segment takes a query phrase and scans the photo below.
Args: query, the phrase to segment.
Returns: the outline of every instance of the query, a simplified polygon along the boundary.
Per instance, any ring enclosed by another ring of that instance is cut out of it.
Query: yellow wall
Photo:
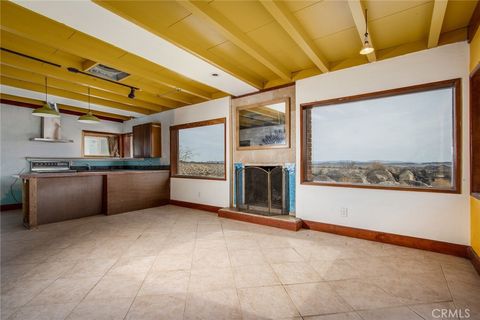
[[[471,244],[476,253],[480,255],[480,200],[473,197],[471,197]],[[473,71],[480,63],[480,31],[477,31],[470,45],[470,71]]]
[[[473,71],[478,64],[480,64],[480,31],[477,30],[476,34],[475,35],[470,44],[470,71]]]
[[[473,197],[471,197],[471,243],[473,248],[477,254],[480,254],[480,200]]]

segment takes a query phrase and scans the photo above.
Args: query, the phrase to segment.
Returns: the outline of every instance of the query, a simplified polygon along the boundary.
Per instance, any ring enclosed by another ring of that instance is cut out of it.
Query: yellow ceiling
[[[435,6],[439,6],[438,1],[356,1],[277,1],[272,4],[255,1],[100,1],[96,3],[217,66],[259,89],[280,85],[327,71],[332,71],[399,55],[437,45],[466,40],[466,28],[478,1],[460,1],[450,0],[444,10],[438,7],[441,19],[431,19]],[[62,65],[62,68],[56,68],[1,51],[1,82],[32,88],[42,83],[42,76],[47,75],[58,80],[51,87],[64,94],[68,92],[84,98],[87,86],[94,87],[95,98],[116,105],[141,111],[145,114],[191,104],[226,95],[218,90],[184,77],[160,66],[7,1],[1,1],[1,46]],[[66,67],[81,68],[87,60],[101,63],[131,73],[122,83],[141,88],[134,102],[125,98],[130,89],[66,71]],[[363,26],[363,10],[367,8],[370,38],[376,49],[375,54],[366,57],[357,54],[362,44]],[[181,91],[159,96],[175,88],[181,88]],[[438,40],[432,35],[439,34]]]

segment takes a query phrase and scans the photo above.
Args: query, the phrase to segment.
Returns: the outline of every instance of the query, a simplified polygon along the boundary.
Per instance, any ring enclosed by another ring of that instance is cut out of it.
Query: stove
[[[34,160],[30,161],[30,171],[33,172],[39,173],[46,172],[44,173],[61,172],[70,172],[75,171],[70,168],[71,165],[70,161],[60,160]]]

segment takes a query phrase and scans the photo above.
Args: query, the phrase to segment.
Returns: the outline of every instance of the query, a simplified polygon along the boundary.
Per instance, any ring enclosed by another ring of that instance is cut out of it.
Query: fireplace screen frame
[[[290,178],[288,169],[281,165],[273,165],[269,166],[246,166],[235,169],[235,199],[236,197],[235,206],[237,210],[252,213],[269,216],[280,215],[289,215],[289,205],[290,201],[289,196],[289,180]],[[266,206],[252,204],[246,201],[246,183],[245,179],[246,175],[246,170],[259,170],[267,175],[267,200]],[[274,193],[272,182],[272,174],[276,170],[281,170],[281,201],[280,199],[281,208],[274,208],[273,192]],[[264,169],[264,167],[272,168],[269,170]]]

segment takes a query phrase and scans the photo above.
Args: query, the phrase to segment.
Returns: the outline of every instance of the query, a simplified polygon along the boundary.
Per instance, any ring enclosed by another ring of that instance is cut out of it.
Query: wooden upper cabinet
[[[139,125],[133,127],[133,158],[156,158],[161,157],[161,123],[147,123]]]

